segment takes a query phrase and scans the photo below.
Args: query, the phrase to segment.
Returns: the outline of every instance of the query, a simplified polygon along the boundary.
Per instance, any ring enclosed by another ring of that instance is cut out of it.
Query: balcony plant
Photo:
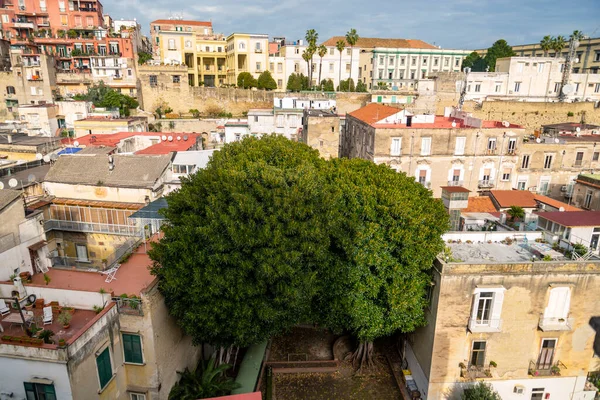
[[[52,344],[53,342],[51,338],[56,334],[51,330],[45,329],[38,335],[38,338],[43,340],[45,344]]]
[[[560,374],[560,369],[557,365],[551,367],[551,374],[555,376],[561,375]]]
[[[497,367],[497,363],[494,361],[490,361],[489,366],[495,368]]]
[[[60,338],[62,339],[59,339],[58,343],[59,347],[66,347],[66,342],[64,338]]]
[[[64,329],[68,329],[70,326],[70,322],[72,318],[72,314],[66,311],[62,311],[59,315],[57,319],[58,322],[62,325]]]

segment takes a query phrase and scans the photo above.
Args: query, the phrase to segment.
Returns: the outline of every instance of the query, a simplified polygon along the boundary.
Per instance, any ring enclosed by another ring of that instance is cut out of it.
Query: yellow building
[[[226,55],[227,83],[231,85],[237,85],[237,78],[240,73],[245,72],[250,72],[257,80],[261,73],[269,68],[268,34],[256,34],[234,33],[227,37]]]

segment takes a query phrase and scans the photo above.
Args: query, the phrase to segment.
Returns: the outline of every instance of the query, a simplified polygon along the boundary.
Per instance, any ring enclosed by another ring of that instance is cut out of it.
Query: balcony
[[[44,224],[44,229],[46,233],[52,230],[57,230],[92,233],[100,233],[130,236],[138,236],[140,232],[135,226],[129,225],[123,225],[100,223],[82,222],[59,220],[46,220]]]
[[[255,49],[255,53],[261,53],[264,51],[260,48],[256,48],[258,49]]]
[[[487,179],[483,179],[485,180],[480,180],[478,183],[478,187],[481,189],[488,188],[492,188],[494,187],[494,183],[491,180]]]
[[[29,29],[33,29],[35,28],[33,23],[31,22],[15,22],[14,25],[15,28]]]
[[[116,303],[118,312],[120,314],[141,316],[143,315],[142,302],[141,298],[133,297],[128,297],[125,295],[118,297],[114,297],[112,300]]]
[[[43,81],[42,77],[38,75],[33,75],[35,76],[31,76],[27,77],[27,80],[30,81]]]
[[[517,155],[516,154],[516,149],[508,149],[506,153],[506,155],[511,156]]]
[[[544,362],[531,360],[529,365],[528,374],[535,377],[540,376],[540,377],[555,376],[560,376],[561,369],[567,369],[566,365],[559,360],[554,363],[550,362],[546,363]]]
[[[492,376],[490,369],[482,366],[478,366],[472,365],[468,366],[468,367],[461,363],[461,377],[466,380],[471,381],[478,379],[484,378],[488,378]]]
[[[458,186],[463,186],[464,182],[461,180],[455,181],[457,180],[449,180],[447,186],[457,187]]]
[[[48,258],[51,260],[51,264],[53,268],[62,269],[80,269],[86,271],[94,270],[99,271],[107,270],[117,265],[125,262],[124,260],[139,246],[142,241],[142,238],[133,237],[128,239],[117,247],[114,252],[103,259],[93,257],[89,257],[85,259],[81,259],[76,257],[60,256],[56,250],[51,250]],[[51,248],[57,246],[52,244],[53,241],[50,241],[49,246]]]
[[[468,328],[472,333],[487,332],[500,332],[502,324],[502,319],[493,319],[485,320],[474,318],[470,318],[468,324]]]
[[[548,331],[571,331],[574,323],[574,318],[544,318],[543,313],[540,317],[538,325],[539,329],[545,332]]]

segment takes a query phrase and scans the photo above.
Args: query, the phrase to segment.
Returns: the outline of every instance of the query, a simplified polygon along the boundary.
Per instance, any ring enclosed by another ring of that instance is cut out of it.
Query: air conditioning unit
[[[523,394],[525,390],[526,389],[522,386],[518,385],[514,387],[513,393],[518,394]]]
[[[537,186],[531,186],[533,187],[529,187],[528,190],[532,192],[537,192]]]

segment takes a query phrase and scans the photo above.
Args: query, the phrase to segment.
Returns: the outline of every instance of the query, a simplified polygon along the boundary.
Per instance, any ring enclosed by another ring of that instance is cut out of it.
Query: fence
[[[132,253],[135,248],[142,242],[143,238],[131,238],[126,241],[105,259],[95,258],[80,259],[76,257],[60,256],[57,255],[49,257],[52,263],[52,267],[59,268],[74,268],[88,271],[91,270],[96,270],[103,271],[111,268],[123,258],[127,254]]]

